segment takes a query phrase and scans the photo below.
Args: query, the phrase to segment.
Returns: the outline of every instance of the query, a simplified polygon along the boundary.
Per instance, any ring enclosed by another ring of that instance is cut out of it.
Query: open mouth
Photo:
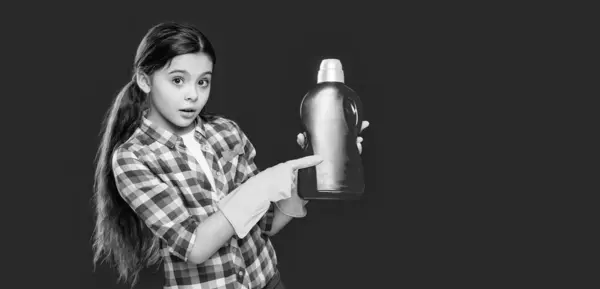
[[[195,112],[195,110],[191,109],[181,109],[180,111],[184,112],[191,113]]]

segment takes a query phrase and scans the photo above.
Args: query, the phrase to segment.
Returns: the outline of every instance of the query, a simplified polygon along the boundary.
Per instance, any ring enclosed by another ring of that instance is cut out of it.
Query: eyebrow
[[[172,71],[171,71],[167,74],[182,73],[188,75],[190,74],[188,72],[184,70],[177,69]],[[201,76],[208,75],[208,74],[212,75],[212,71],[207,71],[203,73],[202,72]]]

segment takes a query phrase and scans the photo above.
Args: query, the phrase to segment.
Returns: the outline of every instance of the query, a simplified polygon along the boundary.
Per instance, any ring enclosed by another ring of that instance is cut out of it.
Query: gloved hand
[[[271,202],[276,202],[292,197],[292,185],[294,182],[293,178],[298,169],[314,166],[322,162],[322,158],[318,156],[309,156],[298,159],[292,160],[276,165],[265,170],[250,178],[222,199],[217,205],[219,209],[233,226],[237,236],[240,238],[244,238],[250,230],[261,218],[268,209]]]
[[[300,198],[297,192],[297,170],[294,172],[292,184],[291,197],[289,198],[280,200],[275,203],[278,208],[282,213],[291,217],[297,218],[301,218],[306,216],[307,212],[305,206],[308,201]]]
[[[297,191],[297,171],[295,171],[294,174],[292,194],[290,198],[283,199],[276,202],[277,206],[282,213],[291,217],[297,218],[301,218],[306,216],[307,212],[305,205],[309,202],[303,199],[298,196]],[[297,143],[303,150],[306,146],[306,137],[304,133],[297,134]],[[357,146],[360,155],[362,152],[362,144],[363,138],[359,136],[357,139]],[[371,124],[367,121],[363,121],[361,125],[360,133]]]

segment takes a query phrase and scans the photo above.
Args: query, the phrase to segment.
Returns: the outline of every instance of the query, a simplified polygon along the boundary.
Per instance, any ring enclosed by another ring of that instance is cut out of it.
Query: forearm
[[[221,211],[218,211],[199,224],[195,232],[195,239],[192,251],[190,254],[189,261],[196,264],[202,263],[212,256],[216,252],[228,241],[233,237],[235,232],[233,227]]]
[[[195,232],[195,241],[192,250],[190,254],[189,261],[196,264],[201,264],[214,254],[228,241],[234,236],[235,232],[233,227],[221,211],[218,211],[202,222],[197,228]],[[266,232],[267,235],[272,236],[276,234],[288,224],[293,218],[284,214],[275,206],[273,221],[270,231]]]

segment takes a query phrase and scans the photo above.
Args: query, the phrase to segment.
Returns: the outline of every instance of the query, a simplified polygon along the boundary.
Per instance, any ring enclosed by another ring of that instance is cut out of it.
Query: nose
[[[197,101],[199,93],[198,93],[197,89],[193,88],[188,89],[188,91],[186,91],[185,98],[185,100],[192,102],[193,102]]]

